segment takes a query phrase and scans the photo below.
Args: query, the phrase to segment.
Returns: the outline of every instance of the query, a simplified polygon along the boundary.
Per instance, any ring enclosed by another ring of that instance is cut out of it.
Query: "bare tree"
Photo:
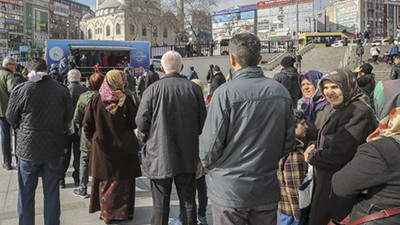
[[[206,32],[211,33],[211,13],[217,6],[217,0],[182,0],[184,3],[184,7],[179,6],[175,0],[168,0],[164,2],[163,9],[167,9],[163,13],[164,18],[169,18],[164,20],[170,24],[174,29],[175,34],[178,38],[177,42],[182,42],[187,41],[187,36],[191,33],[196,39],[199,43],[199,37],[201,33]],[[180,19],[178,15],[183,15]]]

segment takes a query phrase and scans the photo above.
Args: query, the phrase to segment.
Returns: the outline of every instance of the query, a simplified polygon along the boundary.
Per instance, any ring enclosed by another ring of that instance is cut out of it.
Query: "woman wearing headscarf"
[[[323,74],[320,71],[310,70],[303,73],[299,76],[299,84],[303,97],[303,101],[301,105],[301,110],[305,115],[308,123],[309,129],[308,128],[305,144],[309,141],[313,141],[317,139],[318,132],[322,127],[325,122],[329,117],[332,112],[332,108],[329,103],[322,94],[318,87],[318,82],[322,77]]]
[[[98,93],[93,95],[85,112],[83,123],[84,130],[87,138],[91,140],[92,148],[90,160],[90,173],[92,177],[92,186],[90,198],[89,212],[93,213],[101,210],[100,217],[105,223],[109,223],[113,220],[132,220],[134,211],[135,189],[135,178],[141,176],[141,172],[137,153],[138,147],[138,141],[134,133],[136,126],[134,119],[137,112],[137,108],[134,104],[132,98],[126,96],[124,92],[124,88],[126,84],[126,78],[125,74],[118,70],[111,70],[106,75]]]
[[[317,146],[311,145],[306,149],[305,158],[314,168],[314,188],[311,206],[309,225],[320,225],[327,224],[331,218],[340,221],[348,215],[352,208],[354,200],[341,198],[331,192],[331,183],[332,175],[343,167],[353,158],[358,146],[365,142],[366,137],[378,126],[373,111],[367,104],[360,100],[359,92],[355,77],[349,69],[345,68],[338,68],[325,74],[319,82],[319,87],[323,95],[333,107],[334,111],[319,132]]]
[[[358,147],[357,152],[353,159],[342,169],[333,176],[332,183],[333,192],[337,195],[343,197],[356,200],[357,204],[352,208],[351,219],[352,221],[377,212],[400,206],[400,122],[400,80],[388,80],[379,81],[374,91],[375,108],[377,115],[380,121],[379,126],[372,134],[368,136],[366,143]],[[372,221],[367,224],[373,225],[396,225],[400,224],[400,214],[389,217]]]

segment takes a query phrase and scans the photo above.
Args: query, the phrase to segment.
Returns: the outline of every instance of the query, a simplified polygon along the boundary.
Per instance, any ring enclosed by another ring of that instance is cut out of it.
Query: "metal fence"
[[[173,50],[178,52],[184,57],[195,57],[210,56],[229,55],[229,49],[228,45],[216,43],[211,45],[179,45],[157,46],[152,46],[150,54],[151,54],[151,58],[161,58],[164,53],[168,51]],[[292,40],[285,41],[261,41],[261,54],[275,53],[286,52],[292,52],[295,48]]]

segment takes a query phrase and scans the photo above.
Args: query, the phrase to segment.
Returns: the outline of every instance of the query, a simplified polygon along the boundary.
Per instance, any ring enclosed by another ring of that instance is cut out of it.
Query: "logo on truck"
[[[140,63],[144,61],[147,57],[147,55],[142,51],[135,51],[137,52],[133,55],[133,59],[137,62]]]
[[[62,59],[64,54],[64,52],[62,48],[57,46],[52,47],[49,51],[49,55],[50,59],[55,60],[53,61],[58,61]]]

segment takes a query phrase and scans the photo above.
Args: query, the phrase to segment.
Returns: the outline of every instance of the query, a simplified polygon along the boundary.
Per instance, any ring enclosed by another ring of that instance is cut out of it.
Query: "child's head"
[[[295,117],[296,121],[295,132],[295,137],[299,139],[303,139],[306,135],[306,134],[308,127],[307,123],[306,122],[306,117],[303,112],[300,111],[296,109],[293,110]]]

